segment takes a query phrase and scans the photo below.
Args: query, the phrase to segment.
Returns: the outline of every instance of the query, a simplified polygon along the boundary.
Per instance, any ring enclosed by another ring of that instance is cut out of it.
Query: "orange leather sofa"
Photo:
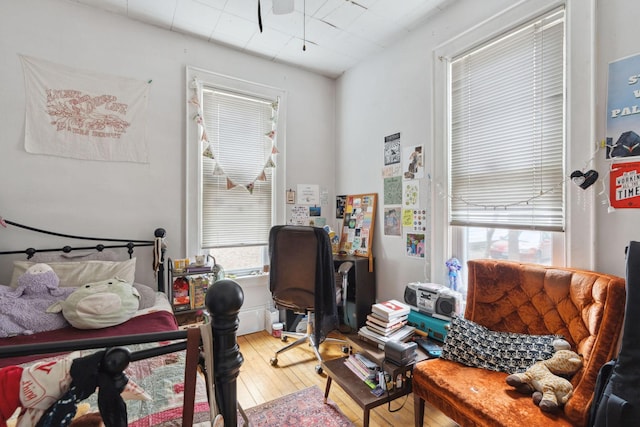
[[[415,427],[423,426],[425,400],[463,427],[526,426],[530,427],[575,426],[586,426],[598,371],[602,365],[617,355],[617,346],[622,327],[625,309],[625,282],[622,278],[589,271],[496,260],[476,260],[468,262],[468,288],[465,318],[495,331],[512,332],[536,335],[558,334],[563,336],[584,359],[583,368],[571,378],[575,392],[560,413],[552,414],[543,412],[532,402],[532,398],[517,392],[505,383],[506,373],[465,366],[452,360],[434,359],[418,363],[413,372]]]

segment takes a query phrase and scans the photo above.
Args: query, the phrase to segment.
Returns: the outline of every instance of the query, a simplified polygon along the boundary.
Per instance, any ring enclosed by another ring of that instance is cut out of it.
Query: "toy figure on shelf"
[[[454,257],[446,261],[446,265],[448,269],[449,273],[448,272],[449,280],[449,286],[453,291],[458,291],[458,272],[461,270],[462,266],[459,260]]]

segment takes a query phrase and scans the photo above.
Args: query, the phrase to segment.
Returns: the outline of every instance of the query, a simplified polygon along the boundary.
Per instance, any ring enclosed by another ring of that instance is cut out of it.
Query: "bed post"
[[[165,283],[165,275],[164,273],[165,269],[164,265],[166,248],[164,244],[160,244],[159,254],[154,255],[159,257],[158,261],[157,282],[157,288],[159,292],[166,292]],[[166,230],[163,228],[158,228],[154,231],[154,235],[156,239],[164,239],[166,235]],[[154,245],[158,244],[154,241]]]
[[[244,297],[242,289],[234,280],[224,279],[214,283],[208,288],[205,299],[206,306],[210,314],[213,337],[213,345],[215,396],[218,407],[225,420],[225,427],[237,427],[237,378],[243,359],[238,346],[236,336],[239,322],[238,314],[243,302]]]

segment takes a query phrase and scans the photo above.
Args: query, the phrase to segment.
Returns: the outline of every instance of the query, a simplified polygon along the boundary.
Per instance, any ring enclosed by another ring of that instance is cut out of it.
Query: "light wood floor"
[[[306,344],[278,355],[278,366],[271,366],[270,361],[276,350],[285,345],[280,339],[273,337],[265,331],[238,337],[238,343],[244,359],[237,382],[238,400],[242,407],[246,409],[311,386],[316,385],[324,392],[326,384],[326,374],[317,374],[314,368],[317,363],[311,348]],[[413,395],[411,394],[406,398],[400,398],[391,403],[392,410],[404,405],[399,411],[390,413],[386,404],[372,410],[370,414],[370,426],[413,426]],[[363,410],[334,382],[331,387],[329,397],[357,427],[363,426]],[[424,427],[457,427],[455,423],[427,403],[425,410]],[[323,344],[320,352],[325,360],[342,356],[341,345]]]

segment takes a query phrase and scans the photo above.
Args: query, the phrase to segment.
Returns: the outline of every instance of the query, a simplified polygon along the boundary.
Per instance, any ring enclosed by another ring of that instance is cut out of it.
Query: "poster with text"
[[[389,135],[384,138],[384,165],[386,166],[395,164],[399,164],[401,161],[401,152],[400,137],[400,133],[394,133],[396,134]]]
[[[640,208],[640,162],[626,162],[624,163],[616,163],[611,166],[610,175],[610,203],[613,208]]]
[[[609,63],[608,84],[606,134],[606,155],[608,159],[616,159],[640,156],[640,54]]]

